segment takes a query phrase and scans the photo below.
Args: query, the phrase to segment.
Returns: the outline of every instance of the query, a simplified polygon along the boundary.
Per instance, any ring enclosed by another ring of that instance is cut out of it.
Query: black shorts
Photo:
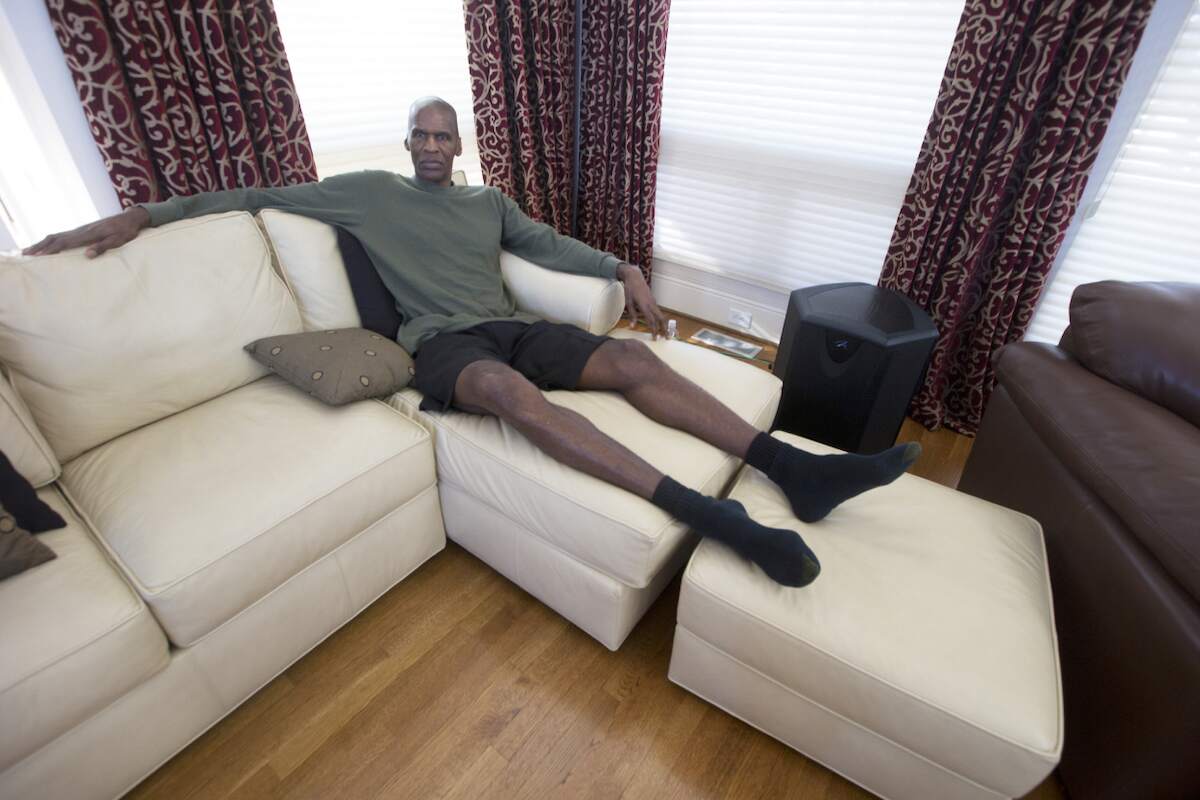
[[[543,320],[532,324],[516,321],[485,322],[461,331],[437,334],[420,346],[414,360],[413,386],[424,394],[420,409],[424,411],[445,411],[452,404],[455,385],[462,370],[471,363],[482,360],[496,361],[510,366],[541,389],[575,389],[587,361],[595,350],[611,337],[594,335],[573,325],[552,323]]]

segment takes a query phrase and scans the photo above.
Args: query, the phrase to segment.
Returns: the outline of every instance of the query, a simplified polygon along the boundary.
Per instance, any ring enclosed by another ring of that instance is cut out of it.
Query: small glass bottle
[[[667,321],[666,338],[672,340],[677,339],[677,322],[674,318]]]

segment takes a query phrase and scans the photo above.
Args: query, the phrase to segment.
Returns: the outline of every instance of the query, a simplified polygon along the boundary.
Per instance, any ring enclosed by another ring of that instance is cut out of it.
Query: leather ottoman
[[[822,575],[807,588],[783,588],[717,543],[705,540],[692,556],[683,578],[670,671],[672,681],[886,799],[1014,798],[1032,790],[1057,764],[1064,739],[1057,644],[1041,526],[1031,518],[911,475],[851,500],[817,524],[805,525],[793,516],[782,493],[757,470],[746,467],[730,492],[760,523],[800,531],[822,562]],[[775,436],[817,453],[836,452],[832,448],[778,431]]]

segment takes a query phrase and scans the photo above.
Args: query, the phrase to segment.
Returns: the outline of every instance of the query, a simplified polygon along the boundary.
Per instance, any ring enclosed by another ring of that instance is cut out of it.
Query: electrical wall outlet
[[[731,326],[740,329],[748,331],[752,329],[752,323],[753,317],[751,312],[734,308],[730,308],[728,317],[728,321]]]

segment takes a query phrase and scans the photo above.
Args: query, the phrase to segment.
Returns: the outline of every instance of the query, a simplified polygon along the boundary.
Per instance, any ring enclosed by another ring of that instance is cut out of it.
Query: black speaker
[[[929,315],[902,294],[863,283],[841,283],[808,287],[791,293],[774,373],[784,382],[781,403],[773,426],[850,452],[876,453],[893,445],[910,401],[922,377],[938,333]]]

